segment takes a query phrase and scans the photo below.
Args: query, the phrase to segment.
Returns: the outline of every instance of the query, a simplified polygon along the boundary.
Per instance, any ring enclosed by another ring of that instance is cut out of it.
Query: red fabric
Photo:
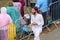
[[[23,0],[19,0],[23,7],[25,5],[25,1]]]
[[[24,16],[24,9],[25,1],[23,0],[19,0],[21,4],[21,8],[20,11],[23,18]]]

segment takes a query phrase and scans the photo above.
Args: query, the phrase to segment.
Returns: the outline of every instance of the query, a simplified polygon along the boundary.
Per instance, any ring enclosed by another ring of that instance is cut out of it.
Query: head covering
[[[30,19],[30,15],[29,14],[25,14],[24,17],[27,17],[25,18]]]
[[[6,7],[1,7],[1,13],[7,13],[7,11]]]
[[[7,10],[6,7],[1,7],[1,11],[0,18],[0,24],[1,22],[0,26],[3,25],[1,26],[6,25],[10,22],[9,19],[11,20],[10,16],[7,14]]]

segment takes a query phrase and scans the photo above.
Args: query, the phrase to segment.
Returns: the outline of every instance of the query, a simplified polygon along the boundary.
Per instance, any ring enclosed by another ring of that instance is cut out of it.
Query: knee
[[[37,37],[41,34],[34,34],[35,37]]]

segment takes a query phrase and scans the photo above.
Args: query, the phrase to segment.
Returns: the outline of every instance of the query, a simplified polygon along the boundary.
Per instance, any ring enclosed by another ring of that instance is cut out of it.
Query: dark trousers
[[[26,4],[27,8],[29,5],[28,4],[28,0],[26,0]]]
[[[47,23],[47,18],[46,13],[48,12],[46,12],[42,13],[42,14],[44,21],[44,25],[48,24]]]

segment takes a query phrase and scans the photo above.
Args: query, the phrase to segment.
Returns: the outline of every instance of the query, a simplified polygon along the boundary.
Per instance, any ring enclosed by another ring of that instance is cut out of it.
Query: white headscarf
[[[1,13],[7,13],[7,11],[6,7],[1,7]]]
[[[25,14],[24,17],[27,17],[25,18],[30,19],[30,15],[29,14]]]

